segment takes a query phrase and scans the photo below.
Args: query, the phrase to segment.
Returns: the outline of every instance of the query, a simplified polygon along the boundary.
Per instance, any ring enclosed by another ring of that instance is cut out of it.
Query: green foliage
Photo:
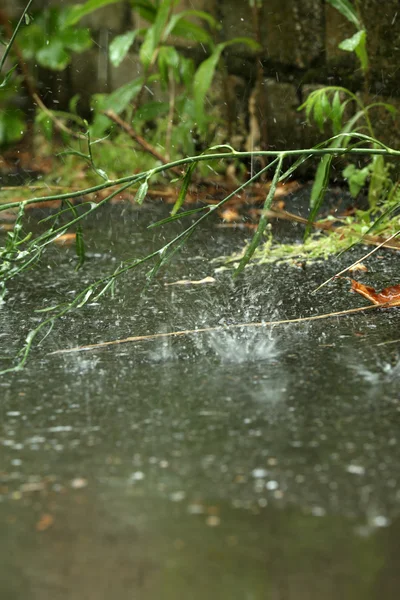
[[[327,0],[327,2],[340,12],[349,21],[358,29],[362,29],[362,24],[356,11],[352,3],[348,0]]]
[[[86,2],[77,4],[67,9],[66,15],[65,26],[71,27],[77,24],[82,18],[96,10],[107,5],[114,4],[120,2],[120,0],[89,0]]]
[[[64,70],[70,62],[72,52],[80,53],[89,48],[92,44],[89,30],[69,25],[67,17],[68,13],[67,9],[61,10],[56,7],[51,7],[44,10],[37,14],[28,27],[21,32],[19,39],[19,44],[22,50],[24,58],[28,60],[34,59],[37,63],[46,68],[58,71]]]
[[[385,108],[392,116],[397,115],[396,107],[386,103],[373,103],[369,105],[365,105],[360,98],[344,87],[330,86],[313,91],[299,110],[305,109],[306,117],[309,122],[313,119],[322,133],[328,124],[332,127],[334,137],[328,143],[331,148],[347,148],[350,143],[354,141],[355,137],[369,142],[372,147],[378,147],[379,143],[375,137],[370,117],[370,111],[378,106]],[[388,168],[385,164],[383,157],[374,157],[368,165],[358,168],[354,165],[347,166],[342,173],[348,182],[351,194],[356,197],[364,187],[369,179],[369,185],[368,199],[371,208],[376,208],[379,203],[390,189],[388,185]],[[330,160],[322,160],[318,168],[311,195],[311,208],[310,221],[314,220],[324,199],[331,164]],[[355,113],[343,123],[345,112],[355,108]],[[361,130],[366,130],[370,135],[361,134]]]
[[[215,72],[223,51],[230,45],[237,44],[245,44],[256,51],[259,47],[258,43],[249,38],[236,38],[225,42],[221,43],[214,47],[211,55],[201,63],[196,72],[193,84],[193,91],[197,123],[200,130],[203,132],[207,124],[206,115],[204,109],[204,104],[206,96],[210,89]]]
[[[0,145],[4,145],[16,142],[21,139],[26,129],[26,125],[24,115],[19,109],[8,108],[0,112]]]
[[[369,67],[369,62],[366,43],[367,37],[367,33],[364,27],[360,16],[352,3],[348,0],[326,0],[350,22],[356,27],[357,31],[352,37],[342,41],[339,45],[339,48],[345,51],[351,52],[355,52],[360,62],[363,73],[366,74]]]
[[[366,30],[358,30],[352,37],[342,41],[339,45],[339,48],[345,51],[351,52],[355,52],[361,64],[361,67],[364,73],[367,72],[369,64],[367,51],[366,44]]]
[[[142,34],[144,30],[132,30],[120,35],[115,37],[113,41],[111,42],[109,51],[111,63],[116,67],[118,67],[124,59],[128,53],[134,41],[138,34]]]
[[[15,100],[16,91],[18,90],[18,79],[14,78],[13,82],[10,78],[0,90],[0,104],[3,108],[0,111],[0,146],[10,144],[21,139],[26,129],[25,115],[21,110],[12,106]]]

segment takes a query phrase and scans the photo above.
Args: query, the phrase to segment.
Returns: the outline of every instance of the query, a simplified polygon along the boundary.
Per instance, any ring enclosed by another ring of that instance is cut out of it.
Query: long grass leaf
[[[78,258],[78,262],[75,270],[79,270],[83,265],[85,261],[85,247],[82,228],[80,224],[79,224],[76,229],[76,253]]]
[[[156,222],[149,225],[147,228],[150,229],[161,226],[188,216],[204,211],[208,209],[213,209],[215,205],[207,205],[202,207],[179,213]]]
[[[305,239],[307,238],[311,230],[311,224],[314,220],[324,200],[327,187],[332,159],[332,155],[323,156],[319,165],[317,171],[311,194],[310,203],[311,209],[305,233]]]
[[[253,255],[262,238],[264,232],[268,222],[266,215],[262,214],[256,231],[240,262],[238,267],[235,272],[235,277],[241,273]],[[278,162],[270,188],[263,207],[263,213],[265,213],[271,206],[279,179],[280,178],[284,154],[280,154]]]
[[[361,29],[362,25],[356,11],[354,7],[349,0],[327,0],[327,2],[340,12],[346,19],[355,25],[357,29]]]
[[[187,191],[191,181],[193,173],[196,167],[196,163],[191,163],[188,168],[184,177],[182,185],[177,199],[171,211],[171,216],[174,216],[184,203],[186,197]]]

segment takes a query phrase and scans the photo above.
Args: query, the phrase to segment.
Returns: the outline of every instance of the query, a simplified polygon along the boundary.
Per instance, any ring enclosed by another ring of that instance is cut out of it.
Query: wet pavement
[[[309,600],[397,598],[399,585],[400,481],[400,309],[378,310],[339,318],[268,328],[230,329],[175,338],[163,338],[72,353],[50,354],[56,350],[123,337],[246,322],[301,317],[367,305],[365,299],[350,293],[347,281],[336,281],[313,296],[312,292],[322,281],[365,252],[361,247],[338,259],[301,268],[280,264],[250,268],[235,282],[229,272],[216,272],[207,259],[234,251],[250,234],[218,228],[210,221],[142,296],[145,269],[130,273],[117,285],[116,294],[64,318],[33,353],[24,371],[0,378],[0,599],[6,600],[158,599]],[[153,208],[107,207],[86,230],[88,260],[83,270],[76,274],[72,248],[51,248],[47,263],[12,286],[0,316],[3,368],[40,316],[32,311],[61,301],[100,275],[112,272],[122,259],[142,255],[163,243],[180,224],[158,231],[145,228],[154,219]],[[368,261],[368,271],[357,278],[379,288],[399,282],[396,254],[380,251]],[[216,283],[188,286],[164,285],[185,278],[196,280],[212,274]],[[300,236],[299,226],[284,223],[278,236]]]

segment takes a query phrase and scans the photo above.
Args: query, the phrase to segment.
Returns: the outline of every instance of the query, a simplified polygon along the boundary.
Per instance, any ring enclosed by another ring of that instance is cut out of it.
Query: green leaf
[[[368,200],[370,208],[375,208],[382,197],[388,182],[388,177],[384,159],[383,156],[376,155],[372,157],[372,161],[370,165],[371,176],[368,193]]]
[[[152,3],[152,0],[130,0],[130,3],[133,9],[137,10],[140,16],[144,19],[151,23],[154,23],[156,16],[157,11],[157,7]]]
[[[211,28],[216,29],[219,27],[218,22],[209,13],[199,10],[184,10],[179,13],[172,16],[165,31],[164,40],[171,34],[184,37],[189,37],[198,42],[204,42],[204,35],[209,39],[208,35],[201,27],[197,26],[193,29],[194,24],[185,18],[189,16],[193,16],[206,21]],[[200,35],[201,40],[194,35],[193,34],[198,31],[202,32]]]
[[[324,100],[327,100],[326,93],[322,92],[315,98],[314,105],[314,111],[313,113],[314,119],[321,133],[323,132],[325,119]]]
[[[135,202],[140,205],[142,204],[147,194],[148,188],[148,183],[147,178],[139,187],[137,191],[135,196],[134,201]]]
[[[109,52],[110,60],[114,66],[118,67],[125,58],[135,39],[137,35],[140,30],[133,30],[118,36],[114,38],[110,45]]]
[[[351,52],[355,52],[360,61],[362,69],[364,72],[368,70],[369,63],[368,62],[368,56],[366,46],[366,30],[361,30],[356,33],[350,38],[344,40],[340,43],[338,47],[342,50]]]
[[[263,213],[261,217],[256,231],[240,262],[238,267],[235,272],[235,277],[240,274],[248,263],[260,242],[268,222],[267,218],[265,215],[266,211],[269,210],[273,200],[282,169],[282,165],[284,156],[280,154],[278,162],[270,188],[263,207]]]
[[[333,131],[334,135],[339,134],[342,128],[342,120],[343,110],[340,98],[340,94],[338,90],[334,94],[332,102],[331,113],[331,118],[333,127]]]
[[[80,99],[80,95],[81,94],[77,93],[70,99],[69,104],[69,108],[70,112],[76,115],[77,113],[77,106]]]
[[[179,213],[156,222],[149,225],[148,228],[149,229],[161,226],[188,216],[204,211],[208,209],[213,209],[216,205],[209,205]]]
[[[70,27],[65,24],[67,11],[54,7],[44,10],[39,14],[34,23],[22,31],[18,41],[25,59],[33,59],[46,68],[54,70],[62,70],[70,63],[70,52],[81,52],[90,47],[92,42],[89,30],[75,27]]]
[[[169,102],[162,102],[154,101],[143,104],[139,107],[135,116],[135,120],[140,121],[151,121],[162,115],[167,113],[169,109]]]
[[[204,111],[204,106],[205,98],[210,88],[215,73],[216,67],[220,59],[222,52],[226,45],[222,43],[216,46],[212,54],[205,60],[201,64],[195,73],[193,85],[193,92],[195,105],[195,109],[198,127],[204,129],[206,118]]]
[[[193,91],[197,124],[200,129],[204,129],[206,120],[204,109],[204,104],[206,95],[210,88],[214,74],[222,53],[228,46],[240,43],[246,44],[253,49],[259,49],[259,44],[250,38],[239,37],[217,45],[210,56],[200,64],[194,76]]]
[[[85,261],[85,247],[82,229],[81,225],[78,225],[76,229],[76,245],[75,243],[76,253],[78,258],[78,262],[75,270],[79,270],[83,265]]]
[[[171,69],[179,79],[179,69],[180,57],[176,49],[170,46],[163,46],[159,49],[158,58],[158,66],[162,81],[165,87],[168,85],[169,79],[169,73]]]
[[[328,2],[344,16],[345,16],[347,20],[354,24],[358,29],[362,29],[362,25],[360,20],[354,7],[349,0],[327,0]]]
[[[10,79],[12,74],[17,67],[19,65],[15,64],[6,74],[1,84],[0,85],[0,89],[6,87]]]
[[[83,17],[89,14],[102,7],[119,2],[121,0],[89,0],[84,3],[77,4],[68,9],[67,18],[66,16],[65,25],[70,26],[74,25],[80,21]]]
[[[80,53],[87,49],[92,45],[92,41],[89,29],[85,28],[69,28],[65,29],[61,29],[59,33],[59,38],[65,47],[74,52]]]
[[[350,193],[354,199],[357,197],[361,190],[365,185],[368,178],[370,174],[370,169],[368,165],[362,169],[358,169],[354,164],[349,164],[343,171],[343,175],[347,180],[349,187]]]
[[[36,58],[39,64],[44,67],[53,70],[60,71],[64,69],[68,64],[70,60],[70,56],[65,50],[61,41],[59,40],[52,40],[52,42],[48,45],[41,48],[36,54]]]
[[[305,240],[308,236],[311,229],[311,223],[313,223],[318,212],[324,200],[329,178],[330,170],[332,159],[332,155],[324,155],[317,169],[315,180],[312,188],[310,202],[310,207],[311,209],[305,233]]]
[[[36,113],[35,121],[40,131],[45,137],[47,140],[51,141],[53,137],[54,126],[53,122],[45,112],[41,111]]]
[[[23,113],[17,109],[5,109],[0,112],[0,145],[7,144],[20,140],[25,132],[26,126],[25,122],[23,118]]]
[[[191,163],[187,169],[183,181],[178,197],[171,211],[171,216],[177,215],[176,214],[183,204],[186,198],[187,191],[191,181],[193,173],[196,167],[196,163]]]
[[[158,7],[155,21],[153,25],[148,29],[145,37],[140,49],[140,53],[139,54],[141,62],[146,70],[149,67],[153,59],[154,52],[161,42],[163,34],[170,12],[171,5],[174,0],[163,0]]]

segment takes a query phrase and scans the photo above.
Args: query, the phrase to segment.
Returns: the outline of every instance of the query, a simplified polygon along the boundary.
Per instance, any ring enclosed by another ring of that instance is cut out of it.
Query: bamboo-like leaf
[[[17,67],[19,65],[15,64],[6,74],[4,77],[4,78],[0,85],[0,89],[6,87],[10,79],[12,74]]]
[[[194,76],[193,90],[195,109],[197,124],[200,129],[204,129],[206,119],[204,111],[204,104],[206,95],[210,89],[217,65],[220,59],[222,53],[227,46],[240,43],[248,45],[255,50],[259,49],[259,44],[250,38],[243,37],[239,37],[217,45],[210,56],[201,63]]]
[[[334,94],[332,102],[331,112],[331,116],[333,131],[335,135],[339,134],[342,128],[342,117],[343,113],[342,106],[340,99],[340,94],[338,90]]]
[[[163,33],[167,22],[173,0],[163,0],[159,5],[157,9],[156,18],[153,25],[148,29],[144,40],[141,46],[139,55],[142,63],[146,70],[150,66],[155,51],[161,42]]]
[[[121,0],[87,0],[87,2],[73,5],[71,8],[69,8],[67,17],[64,23],[65,26],[69,26],[74,25],[80,21],[83,17],[89,14],[102,7],[119,2]]]
[[[261,217],[256,231],[240,262],[238,267],[235,272],[235,277],[241,273],[253,255],[261,240],[269,219],[265,215],[265,214],[272,204],[276,189],[281,173],[284,154],[280,154],[278,162],[270,188],[263,207],[263,213]]]
[[[114,66],[118,67],[124,59],[128,53],[136,37],[140,30],[132,30],[125,33],[114,38],[110,45],[109,51],[110,61]]]
[[[305,233],[305,239],[307,238],[311,230],[312,225],[311,224],[314,220],[323,202],[327,187],[332,159],[332,155],[324,155],[318,167],[314,183],[312,189],[310,201],[310,207],[311,209]]]
[[[83,265],[85,261],[85,247],[82,228],[80,224],[79,224],[76,229],[76,253],[78,258],[78,262],[75,270],[79,270]]]
[[[146,274],[147,282],[146,288],[156,276],[161,267],[171,260],[176,253],[181,249],[192,235],[194,230],[189,230],[184,236],[179,239],[175,245],[168,247],[164,247],[159,253],[159,257],[156,263],[152,269]]]
[[[180,36],[184,35],[187,31],[193,39],[199,42],[206,42],[211,39],[205,30],[197,25],[195,29],[192,28],[194,24],[186,20],[186,17],[190,17],[192,16],[206,21],[210,27],[214,29],[218,28],[218,22],[209,13],[199,10],[184,10],[179,13],[171,17],[165,30],[163,38],[165,40],[171,33]],[[198,33],[198,38],[196,33]]]
[[[202,207],[179,213],[156,222],[149,225],[147,228],[150,229],[161,226],[188,216],[190,216],[200,212],[202,212],[208,209],[213,209],[215,205],[207,205]]]
[[[316,98],[314,104],[314,111],[313,113],[314,119],[320,131],[323,132],[324,127],[325,115],[325,109],[327,98],[326,93],[322,91]]]
[[[368,193],[368,200],[369,206],[375,208],[377,204],[383,195],[388,179],[386,171],[384,158],[381,156],[374,156],[372,159],[371,178]]]
[[[349,0],[327,0],[327,1],[352,23],[358,28],[359,30],[362,26],[361,22],[353,5]]]
[[[87,0],[89,1],[80,4],[76,4],[68,9],[68,14],[66,19],[64,23],[66,27],[72,25],[76,25],[82,18],[96,10],[103,7],[109,4],[115,4],[121,0]]]
[[[137,191],[135,196],[134,201],[135,202],[140,205],[142,204],[147,194],[148,188],[148,180],[146,179],[139,187]]]
[[[212,54],[205,60],[201,63],[194,76],[193,91],[197,123],[199,128],[203,129],[205,125],[205,121],[204,104],[206,95],[210,88],[218,62],[219,62],[222,52],[225,47],[224,42],[216,46]]]
[[[171,211],[171,216],[174,216],[184,203],[186,197],[187,191],[191,181],[193,173],[196,167],[196,163],[191,163],[188,168],[184,177],[182,185],[177,199]]]
[[[362,29],[357,32],[350,38],[344,40],[340,43],[338,47],[342,50],[351,52],[355,52],[357,56],[360,61],[363,72],[365,73],[368,69],[369,64],[367,51],[366,46],[366,31]]]

